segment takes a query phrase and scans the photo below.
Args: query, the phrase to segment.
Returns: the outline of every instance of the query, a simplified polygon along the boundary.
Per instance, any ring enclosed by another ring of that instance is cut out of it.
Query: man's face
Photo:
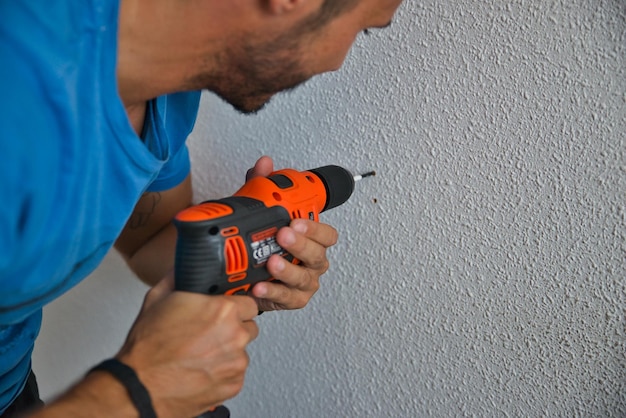
[[[403,0],[361,0],[354,8],[340,14],[325,24],[310,31],[303,31],[297,26],[287,33],[259,40],[249,36],[237,43],[238,48],[232,50],[221,59],[224,71],[217,77],[211,77],[206,83],[210,89],[243,113],[254,113],[261,109],[274,95],[282,91],[292,89],[318,74],[339,69],[358,34],[368,28],[387,26]]]

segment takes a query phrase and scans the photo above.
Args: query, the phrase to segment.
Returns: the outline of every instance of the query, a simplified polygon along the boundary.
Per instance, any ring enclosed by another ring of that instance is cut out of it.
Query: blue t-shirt
[[[40,327],[42,306],[58,297],[88,275],[99,264],[118,236],[143,192],[169,189],[180,183],[189,173],[188,151],[184,143],[194,124],[200,97],[200,92],[183,93],[160,97],[149,103],[142,138],[135,136],[117,92],[116,65],[118,0],[57,1],[21,0],[0,2],[0,155],[2,159],[0,166],[0,414],[21,391],[29,370],[32,348]]]

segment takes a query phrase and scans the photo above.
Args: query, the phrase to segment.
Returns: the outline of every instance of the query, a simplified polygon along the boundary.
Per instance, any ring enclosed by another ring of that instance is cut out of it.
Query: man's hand
[[[158,416],[169,417],[196,416],[234,396],[241,390],[249,360],[245,348],[258,335],[258,328],[253,319],[259,310],[253,298],[245,296],[215,296],[173,291],[173,277],[169,277],[149,291],[141,311],[123,347],[117,357],[133,368],[150,393]]]
[[[173,274],[164,279],[148,292],[141,310],[122,348],[116,357],[121,361],[134,369],[139,379],[148,390],[157,417],[172,418],[197,416],[233,397],[241,390],[249,360],[245,348],[258,334],[258,328],[253,319],[259,310],[254,299],[247,296],[212,296],[171,290],[174,286]],[[61,396],[33,414],[33,418],[84,417],[95,418],[137,416],[137,411],[124,386],[106,371],[94,371]]]
[[[303,308],[319,288],[319,277],[328,270],[329,264],[326,254],[326,249],[336,244],[338,237],[337,231],[329,225],[304,219],[296,219],[287,227],[282,228],[278,233],[276,238],[279,245],[299,260],[302,264],[296,265],[292,264],[279,255],[275,255],[270,258],[266,266],[269,272],[278,282],[260,282],[253,287],[252,294],[257,300],[259,309],[263,311]],[[247,180],[257,176],[267,176],[274,170],[271,158],[265,156],[260,158],[255,165],[247,174]]]

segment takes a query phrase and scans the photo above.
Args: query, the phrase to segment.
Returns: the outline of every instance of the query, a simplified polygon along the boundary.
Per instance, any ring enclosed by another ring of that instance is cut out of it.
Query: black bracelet
[[[146,388],[141,382],[133,369],[127,365],[114,358],[104,361],[90,370],[89,373],[96,371],[106,371],[116,378],[126,389],[134,405],[138,411],[140,418],[158,418],[152,405],[150,396]]]

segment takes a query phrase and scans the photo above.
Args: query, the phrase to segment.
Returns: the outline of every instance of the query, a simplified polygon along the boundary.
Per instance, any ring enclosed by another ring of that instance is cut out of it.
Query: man
[[[194,124],[201,89],[210,89],[243,113],[257,112],[274,94],[293,87],[320,73],[339,69],[359,31],[388,25],[402,0],[100,0],[73,2],[22,1],[0,3],[0,81],[3,93],[0,103],[0,125],[3,129],[0,152],[4,159],[0,169],[0,289],[0,414],[13,415],[37,400],[36,384],[30,370],[30,357],[41,320],[41,307],[86,277],[114,244],[134,271],[145,282],[153,285],[123,347],[115,357],[118,365],[131,375],[133,386],[109,368],[92,371],[60,398],[34,414],[43,417],[151,416],[153,410],[160,417],[194,416],[236,395],[241,389],[248,358],[244,348],[259,332],[253,320],[258,310],[295,309],[305,306],[319,286],[319,277],[329,268],[325,250],[336,242],[337,234],[331,226],[300,219],[278,232],[278,243],[303,262],[298,267],[273,256],[266,266],[278,283],[261,283],[254,287],[251,296],[210,296],[171,291],[175,233],[169,220],[192,201],[188,154],[184,142]],[[273,170],[271,159],[264,157],[250,171],[248,176],[266,175]]]

